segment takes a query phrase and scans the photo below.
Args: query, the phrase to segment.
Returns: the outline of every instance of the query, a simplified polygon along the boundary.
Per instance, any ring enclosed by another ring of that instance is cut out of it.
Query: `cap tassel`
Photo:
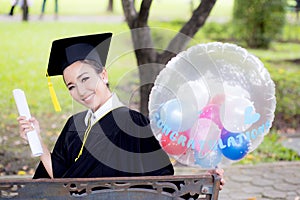
[[[56,95],[53,85],[48,74],[47,73],[48,84],[49,89],[51,98],[54,108],[56,112],[60,112],[61,110],[61,108]]]

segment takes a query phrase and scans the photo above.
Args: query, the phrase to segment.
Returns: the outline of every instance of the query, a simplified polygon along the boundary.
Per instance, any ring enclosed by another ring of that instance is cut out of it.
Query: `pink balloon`
[[[220,137],[221,131],[221,129],[212,120],[204,118],[199,118],[192,128],[191,129],[189,135],[190,139],[194,139],[195,149],[200,157],[204,157],[214,149],[217,144]]]
[[[220,105],[214,104],[210,104],[208,105],[202,109],[202,111],[199,117],[202,118],[210,119],[211,120],[218,125],[218,126],[221,130],[223,127],[223,126],[220,119]]]
[[[210,104],[215,104],[220,105],[224,103],[225,99],[225,94],[218,94],[216,95],[211,99]]]

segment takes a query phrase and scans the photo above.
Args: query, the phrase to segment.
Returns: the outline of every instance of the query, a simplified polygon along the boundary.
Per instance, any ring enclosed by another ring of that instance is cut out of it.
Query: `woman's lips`
[[[87,96],[82,99],[82,101],[86,102],[87,103],[91,102],[93,100],[94,94],[91,94]]]

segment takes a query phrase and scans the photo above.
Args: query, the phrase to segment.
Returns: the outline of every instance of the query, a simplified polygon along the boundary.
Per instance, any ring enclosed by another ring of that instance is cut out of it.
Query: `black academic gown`
[[[138,176],[159,175],[173,175],[174,171],[169,159],[165,152],[161,148],[153,134],[150,127],[148,118],[137,112],[124,107],[120,107],[111,111],[98,121],[92,128],[85,145],[82,154],[76,162],[75,161],[81,148],[84,133],[87,127],[84,123],[84,119],[86,115],[86,111],[75,115],[69,118],[58,139],[51,155],[54,178],[81,178],[104,177]],[[41,161],[33,178],[50,178],[44,167]]]

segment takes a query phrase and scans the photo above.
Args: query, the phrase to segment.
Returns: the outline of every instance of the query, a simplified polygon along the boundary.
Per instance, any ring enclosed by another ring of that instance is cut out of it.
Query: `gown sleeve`
[[[70,131],[70,126],[72,123],[72,118],[70,118],[67,122],[62,131],[56,142],[53,150],[51,154],[51,158],[52,164],[53,174],[54,178],[60,178],[65,172],[70,164],[70,154],[72,155],[69,150],[73,150],[68,147],[68,146],[75,136],[75,134],[72,134],[72,131]],[[47,172],[41,160],[37,168],[33,177],[33,179],[44,178],[50,178],[49,174]]]

